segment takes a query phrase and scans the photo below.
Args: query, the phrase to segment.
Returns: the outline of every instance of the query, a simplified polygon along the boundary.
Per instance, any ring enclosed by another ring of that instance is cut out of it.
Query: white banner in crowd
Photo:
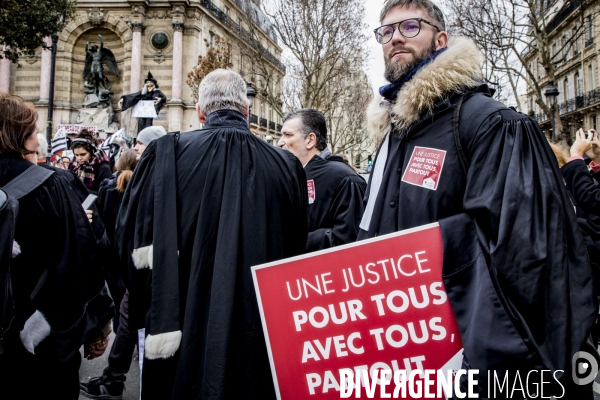
[[[98,130],[96,126],[87,126],[75,124],[58,124],[57,127],[59,132],[62,128],[66,134],[70,134],[79,133],[81,130],[86,129],[91,132],[95,134],[96,134]]]

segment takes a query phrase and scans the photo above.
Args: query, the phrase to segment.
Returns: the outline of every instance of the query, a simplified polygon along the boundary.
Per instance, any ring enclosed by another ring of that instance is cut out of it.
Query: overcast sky
[[[388,82],[383,78],[384,66],[383,57],[380,45],[376,42],[372,31],[379,26],[379,14],[384,4],[384,0],[365,0],[365,22],[368,26],[368,40],[367,44],[370,52],[369,62],[367,64],[365,69],[368,77],[375,91],[377,91],[379,87],[386,84]]]

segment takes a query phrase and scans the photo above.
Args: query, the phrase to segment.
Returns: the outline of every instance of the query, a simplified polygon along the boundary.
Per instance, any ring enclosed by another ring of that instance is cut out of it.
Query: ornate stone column
[[[173,61],[172,74],[173,78],[172,83],[172,100],[181,100],[182,94],[182,73],[183,51],[183,31],[184,25],[182,21],[174,21],[172,24],[174,32],[173,49]]]
[[[50,49],[42,50],[41,68],[40,75],[40,103],[42,102],[47,103],[49,99],[49,91],[51,68],[51,63],[52,53]],[[49,48],[52,44],[51,37],[47,37],[43,40]]]
[[[182,19],[172,19],[173,33],[173,49],[172,82],[171,99],[168,105],[168,125],[169,131],[180,131],[182,128],[183,112],[182,91],[183,45],[183,35],[184,23]],[[174,10],[174,14],[178,11]]]
[[[133,33],[132,38],[132,47],[131,70],[130,89],[130,93],[136,92],[140,90],[140,85],[142,62],[142,47],[141,40],[142,32],[144,27],[143,22],[139,21],[131,21],[130,24]]]
[[[11,66],[11,62],[6,58],[2,58],[0,61],[0,92],[8,93],[10,89],[10,80]]]

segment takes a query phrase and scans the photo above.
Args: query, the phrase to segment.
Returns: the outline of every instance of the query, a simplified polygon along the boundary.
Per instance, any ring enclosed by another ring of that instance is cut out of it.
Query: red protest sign
[[[431,148],[419,147],[415,147],[409,162],[402,178],[402,181],[418,186],[433,190],[437,189],[445,158],[446,151]]]
[[[277,262],[254,267],[252,271],[278,399],[340,399],[340,370],[369,371],[369,376],[378,369],[397,370],[435,370],[448,368],[450,360],[460,360],[462,345],[458,329],[442,281],[443,246],[439,224],[430,224],[425,226]]]

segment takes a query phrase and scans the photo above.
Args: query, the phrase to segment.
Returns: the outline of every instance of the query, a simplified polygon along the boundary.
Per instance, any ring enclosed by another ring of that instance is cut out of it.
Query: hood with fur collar
[[[395,103],[388,108],[380,95],[375,96],[367,110],[368,128],[374,133],[376,138],[382,138],[388,129],[390,122],[394,122],[397,130],[405,129],[418,120],[420,116],[430,111],[438,101],[452,93],[461,92],[478,85],[481,80],[481,53],[473,41],[465,37],[456,37],[449,41],[448,50],[439,55],[435,60],[421,69],[399,92]]]

